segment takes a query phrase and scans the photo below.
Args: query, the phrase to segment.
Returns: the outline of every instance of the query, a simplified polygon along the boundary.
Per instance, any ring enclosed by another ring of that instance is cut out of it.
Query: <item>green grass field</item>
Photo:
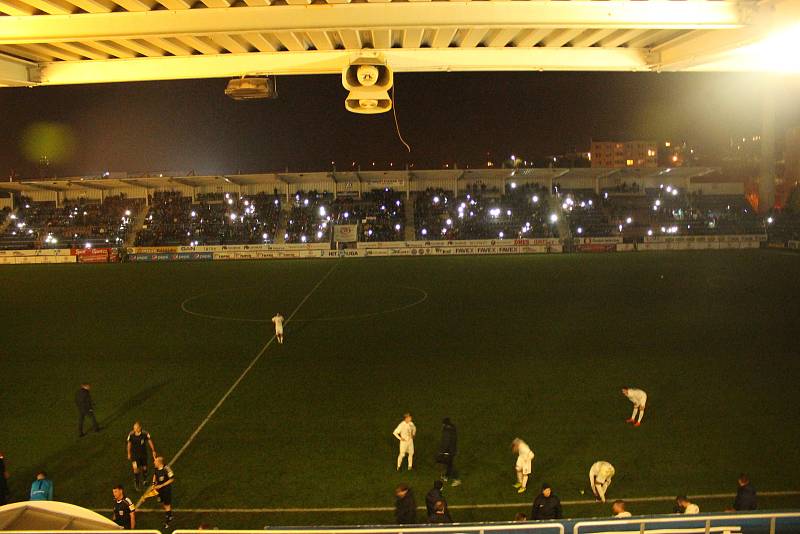
[[[57,499],[97,509],[111,508],[111,487],[119,481],[133,489],[124,439],[134,419],[141,419],[163,455],[170,460],[272,336],[271,322],[256,322],[281,310],[286,317],[308,296],[287,329],[285,345],[272,344],[175,463],[176,528],[194,528],[202,519],[224,527],[259,528],[267,524],[391,523],[392,512],[244,513],[180,513],[180,509],[217,508],[225,509],[393,506],[393,486],[405,480],[415,488],[419,505],[438,472],[433,460],[443,416],[450,416],[459,428],[462,486],[446,491],[450,504],[518,503],[526,510],[543,480],[565,501],[586,499],[588,467],[599,458],[617,466],[610,498],[733,493],[738,472],[748,471],[758,491],[799,490],[800,440],[800,255],[768,251],[700,251],[631,254],[426,258],[3,267],[0,271],[0,447],[8,461],[14,498],[23,499],[37,469],[46,469],[55,483]],[[413,412],[418,429],[414,473],[395,473],[396,443],[391,433],[405,410]],[[78,439],[74,392],[82,380],[91,381],[103,432]],[[514,458],[508,446],[519,435],[535,450],[534,475],[528,494],[519,497],[512,487]],[[628,384],[649,392],[648,411],[641,429],[625,425],[631,406],[618,390]],[[517,509],[453,511],[456,520],[511,519]],[[565,505],[567,516],[608,515],[608,505]],[[800,507],[800,497],[762,499],[764,507]],[[671,511],[671,502],[637,506],[634,512]],[[730,500],[700,501],[704,511],[725,509]],[[141,527],[159,527],[161,514],[140,516]],[[181,304],[196,314],[252,320],[224,320],[185,313]]]

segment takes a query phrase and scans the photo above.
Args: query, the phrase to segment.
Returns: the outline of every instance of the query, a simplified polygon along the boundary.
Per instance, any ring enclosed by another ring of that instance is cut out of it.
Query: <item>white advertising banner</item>
[[[333,238],[335,242],[348,243],[357,242],[357,225],[346,225],[338,224],[333,227]]]
[[[457,240],[447,241],[443,240],[421,241],[358,242],[358,249],[401,248],[442,247],[466,247],[477,246],[481,247],[488,246],[506,246],[510,245],[519,246],[549,246],[560,245],[560,240],[557,238],[540,238],[536,239],[513,239],[503,240],[499,239],[475,240]]]
[[[70,256],[72,251],[68,248],[66,249],[37,249],[15,250],[6,250],[0,251],[0,257],[12,257],[45,256]]]
[[[77,260],[77,256],[63,255],[42,255],[38,256],[0,256],[0,265],[23,264],[38,264],[69,263],[76,263]]]

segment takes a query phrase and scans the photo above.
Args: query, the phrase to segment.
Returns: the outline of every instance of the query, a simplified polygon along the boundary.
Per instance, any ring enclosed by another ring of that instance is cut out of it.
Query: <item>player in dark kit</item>
[[[164,463],[163,457],[157,457],[154,461],[154,465],[155,469],[153,479],[153,487],[158,493],[158,498],[165,512],[165,518],[164,529],[169,528],[169,523],[173,520],[172,507],[172,497],[171,493],[174,480],[174,474],[170,467]]]
[[[124,495],[124,491],[123,486],[118,485],[113,488],[112,492],[115,500],[112,519],[116,524],[121,526],[125,529],[135,529],[135,507],[132,501]]]
[[[148,445],[153,458],[155,459],[157,455],[152,439],[149,433],[143,430],[139,421],[135,421],[132,431],[128,434],[127,441],[127,458],[131,462],[134,475],[135,487],[138,491],[141,491],[142,485],[146,479],[148,471]]]

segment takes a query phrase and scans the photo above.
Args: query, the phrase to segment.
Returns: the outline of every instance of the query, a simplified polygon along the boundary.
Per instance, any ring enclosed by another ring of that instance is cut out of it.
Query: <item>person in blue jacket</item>
[[[53,501],[53,482],[47,478],[47,474],[43,471],[39,471],[36,475],[36,480],[32,483],[30,493],[30,500],[33,501],[41,500],[46,501]]]

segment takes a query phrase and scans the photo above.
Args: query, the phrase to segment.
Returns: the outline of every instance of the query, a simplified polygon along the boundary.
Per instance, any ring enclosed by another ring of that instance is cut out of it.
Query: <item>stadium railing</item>
[[[290,529],[266,527],[262,530],[214,530],[214,534],[262,534],[266,532],[271,532],[283,534],[412,534],[435,533],[482,534],[496,533],[500,534],[534,532],[536,533],[565,534],[565,526],[560,522],[522,523],[516,523],[488,524],[482,524],[412,525],[381,528],[366,526],[360,526],[333,528],[318,528]],[[197,530],[175,530],[172,534],[205,534],[209,531]]]
[[[773,512],[771,513],[739,513],[686,515],[632,518],[628,519],[588,520],[575,522],[572,528],[572,534],[593,534],[627,532],[654,533],[741,533],[754,534],[758,533],[771,534],[794,533],[800,531],[800,512]]]

